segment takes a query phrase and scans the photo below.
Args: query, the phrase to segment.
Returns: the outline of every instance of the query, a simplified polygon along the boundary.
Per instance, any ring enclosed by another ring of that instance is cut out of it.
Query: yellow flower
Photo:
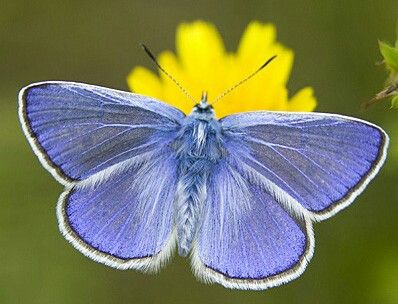
[[[305,87],[289,99],[288,92],[286,86],[293,62],[293,51],[276,41],[276,30],[272,24],[265,24],[255,21],[251,22],[247,27],[241,39],[236,53],[226,52],[221,36],[213,24],[201,21],[196,21],[192,23],[183,23],[178,26],[176,37],[176,45],[177,55],[169,51],[162,52],[157,58],[160,64],[184,86],[191,95],[200,100],[202,91],[207,91],[210,104],[221,92],[232,86],[257,69],[269,58],[274,55],[279,56],[263,70],[253,78],[237,88],[214,105],[215,111],[219,118],[232,113],[257,110],[306,111],[313,111],[316,106],[316,101],[311,87]],[[127,79],[130,89],[134,92],[154,97],[178,108],[188,114],[192,111],[193,103],[179,89],[174,83],[161,73],[159,77],[144,67],[137,67],[132,70]]]

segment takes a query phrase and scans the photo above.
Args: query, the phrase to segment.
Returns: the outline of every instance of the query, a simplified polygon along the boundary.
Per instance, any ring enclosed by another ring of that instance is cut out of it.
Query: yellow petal
[[[239,44],[238,51],[238,55],[241,61],[248,63],[253,61],[258,62],[264,60],[264,53],[267,52],[270,45],[273,44],[276,36],[276,31],[275,27],[271,24],[264,24],[257,21],[252,21],[247,27],[243,34]]]
[[[207,90],[206,86],[211,85],[222,74],[224,61],[225,51],[224,45],[221,37],[216,28],[213,24],[202,21],[197,21],[192,23],[184,23],[179,26],[177,30],[176,45],[177,52],[183,68],[192,78],[196,80],[199,85],[204,86],[200,89]]]
[[[302,89],[292,97],[288,104],[288,110],[290,111],[305,112],[309,112],[313,111],[316,107],[317,103],[313,90],[311,87],[306,87]]]
[[[183,69],[180,62],[177,58],[175,54],[169,51],[163,51],[158,57],[158,61],[177,82],[191,94],[195,97],[199,98],[200,92],[197,92],[197,85],[191,75],[184,70]],[[174,82],[168,77],[159,71],[165,87],[170,87],[170,90],[176,93],[178,95],[174,95],[179,99],[183,98],[185,99],[186,97]]]
[[[157,58],[157,59],[159,63],[168,73],[174,77],[176,77],[181,76],[182,72],[179,62],[175,54],[170,51],[163,51]],[[160,71],[159,70],[160,77],[166,81],[169,81],[169,78]]]
[[[239,44],[238,53],[239,62],[242,66],[242,70],[247,74],[253,71],[275,54],[277,57],[266,69],[258,75],[254,81],[268,83],[272,85],[279,84],[286,84],[290,74],[293,62],[293,52],[289,49],[280,44],[275,42],[276,34],[276,30],[274,26],[270,24],[265,24],[255,21],[250,23],[245,31]]]
[[[131,91],[141,94],[151,96],[160,99],[162,95],[161,85],[158,77],[153,73],[144,67],[138,66],[132,70],[129,74],[127,78],[127,82],[129,87]]]

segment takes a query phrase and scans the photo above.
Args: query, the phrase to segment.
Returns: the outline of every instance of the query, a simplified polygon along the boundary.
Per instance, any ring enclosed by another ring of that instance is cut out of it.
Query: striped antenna
[[[276,54],[269,59],[261,66],[255,71],[251,74],[246,77],[233,86],[221,93],[210,105],[213,105],[218,101],[224,97],[232,91],[247,81],[253,77],[269,64],[272,61],[278,56]]]
[[[178,81],[161,66],[158,62],[153,54],[146,45],[142,44],[141,45],[142,47],[146,53],[149,57],[162,72],[172,81],[173,81],[186,97],[196,103],[196,101],[187,91]]]

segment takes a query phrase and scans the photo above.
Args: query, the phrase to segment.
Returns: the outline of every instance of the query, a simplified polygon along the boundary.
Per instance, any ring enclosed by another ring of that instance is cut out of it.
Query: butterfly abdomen
[[[206,198],[206,190],[207,174],[206,170],[202,170],[208,165],[201,160],[197,160],[190,158],[186,158],[180,166],[180,178],[177,186],[176,217],[177,233],[178,251],[181,256],[185,256],[190,252],[194,238],[196,233],[203,204]]]
[[[189,117],[180,135],[175,141],[174,146],[178,153],[179,159],[178,180],[175,208],[175,221],[177,228],[177,235],[178,251],[181,256],[186,256],[190,252],[200,222],[202,210],[207,196],[206,192],[208,175],[212,167],[221,157],[221,152],[217,127],[219,122],[216,120],[205,121]]]

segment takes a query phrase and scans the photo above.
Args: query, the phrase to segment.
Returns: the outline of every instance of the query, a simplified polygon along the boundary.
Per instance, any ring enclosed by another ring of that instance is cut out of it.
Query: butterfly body
[[[265,289],[283,284],[296,278],[303,273],[314,252],[313,223],[329,218],[352,203],[379,171],[386,157],[389,137],[380,127],[359,119],[335,114],[256,111],[236,114],[217,119],[211,106],[203,99],[188,116],[175,108],[149,97],[81,83],[53,81],[32,84],[22,89],[19,95],[19,115],[23,130],[35,153],[43,165],[65,188],[58,201],[57,214],[60,231],[71,244],[85,255],[96,261],[118,269],[134,269],[142,271],[156,271],[169,260],[176,246],[181,257],[190,254],[193,272],[201,280],[237,289]]]
[[[177,229],[177,241],[178,251],[181,256],[186,256],[190,252],[194,238],[200,224],[200,220],[207,194],[207,181],[209,173],[222,156],[223,150],[221,140],[221,127],[218,121],[215,117],[213,110],[209,107],[195,107],[190,115],[185,118],[178,136],[170,145],[176,150],[177,158],[179,159],[178,174],[178,181],[175,205],[175,218]]]

